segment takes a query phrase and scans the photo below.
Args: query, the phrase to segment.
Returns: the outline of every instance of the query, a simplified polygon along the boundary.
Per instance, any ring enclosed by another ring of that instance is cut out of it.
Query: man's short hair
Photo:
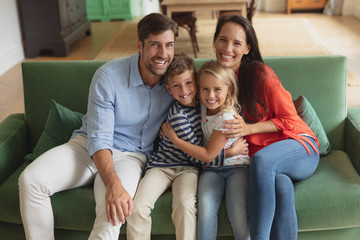
[[[162,33],[168,30],[172,30],[174,34],[175,40],[177,36],[178,38],[178,32],[179,28],[176,22],[175,22],[170,18],[163,14],[159,13],[150,13],[140,20],[137,27],[138,41],[139,39],[143,45],[146,38],[147,39],[148,38],[150,34],[157,35]]]

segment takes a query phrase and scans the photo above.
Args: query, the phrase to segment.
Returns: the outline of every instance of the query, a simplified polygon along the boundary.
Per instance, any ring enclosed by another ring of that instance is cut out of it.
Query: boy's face
[[[193,72],[189,70],[185,70],[182,74],[173,76],[170,80],[169,78],[168,81],[165,85],[169,93],[181,104],[185,106],[195,106],[196,104],[196,95],[197,91],[195,79]]]

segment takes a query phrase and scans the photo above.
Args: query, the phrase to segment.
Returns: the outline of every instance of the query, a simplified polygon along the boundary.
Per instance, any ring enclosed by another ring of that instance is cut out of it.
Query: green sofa
[[[285,86],[291,93],[294,99],[301,95],[305,96],[316,111],[332,147],[332,151],[321,159],[318,169],[311,178],[295,184],[295,197],[299,228],[299,239],[352,240],[360,238],[360,108],[346,109],[346,84],[347,62],[344,56],[310,56],[308,57],[266,57],[265,62],[273,68]],[[18,178],[23,169],[30,163],[23,158],[32,152],[43,130],[48,115],[51,99],[72,110],[82,113],[86,112],[89,85],[95,70],[105,61],[69,61],[67,62],[23,62],[22,69],[24,86],[25,114],[12,114],[0,124],[0,230],[1,240],[24,239],[24,233],[19,209],[18,188]],[[95,203],[91,185],[58,193],[51,197],[54,214],[56,239],[87,239],[95,217]],[[175,239],[174,230],[170,215],[171,211],[171,191],[166,191],[157,202],[152,213],[153,222],[152,229],[153,239]],[[219,214],[219,222],[218,239],[232,239],[232,231],[227,218],[224,205],[222,205]],[[121,230],[120,239],[126,239],[124,226]],[[196,65],[200,66],[206,59],[196,59]]]

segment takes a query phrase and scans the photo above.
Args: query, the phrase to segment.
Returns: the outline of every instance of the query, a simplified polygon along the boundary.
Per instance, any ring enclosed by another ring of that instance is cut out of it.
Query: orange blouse
[[[249,151],[250,157],[261,149],[275,142],[287,139],[294,139],[300,142],[305,148],[310,155],[310,151],[308,147],[305,143],[306,142],[318,153],[317,149],[309,139],[303,135],[307,135],[315,139],[318,147],[319,143],[313,132],[299,116],[296,111],[295,107],[293,103],[291,94],[282,86],[281,82],[273,70],[269,67],[265,65],[265,69],[267,77],[265,83],[264,91],[266,104],[268,109],[268,113],[260,122],[270,120],[275,124],[279,131],[274,133],[266,133],[249,135],[244,137],[249,144]],[[259,110],[263,112],[262,108],[258,105]]]

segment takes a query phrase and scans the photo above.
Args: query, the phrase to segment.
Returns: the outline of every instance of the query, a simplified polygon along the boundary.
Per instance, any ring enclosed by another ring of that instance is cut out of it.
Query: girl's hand
[[[159,136],[160,139],[162,139],[164,135],[162,128],[162,127],[161,125],[159,132],[158,136]],[[163,122],[163,124],[164,124],[164,123]]]
[[[226,131],[221,132],[226,135],[227,138],[243,137],[244,136],[251,134],[251,130],[250,128],[251,124],[249,124],[245,123],[244,119],[238,114],[236,114],[233,116],[237,119],[228,120],[224,121],[222,127],[224,129],[230,129]]]
[[[249,154],[248,145],[247,141],[245,139],[241,138],[240,137],[237,141],[233,142],[230,148],[226,149],[225,155],[227,155],[224,157],[232,157],[238,155],[247,155]]]
[[[177,136],[174,130],[170,124],[167,121],[162,125],[161,130],[162,134],[173,142],[177,137]]]

